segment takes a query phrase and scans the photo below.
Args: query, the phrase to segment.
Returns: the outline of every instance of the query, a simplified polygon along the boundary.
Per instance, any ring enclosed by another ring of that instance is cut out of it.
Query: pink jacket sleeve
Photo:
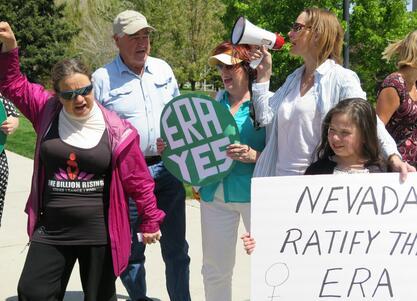
[[[52,93],[48,92],[43,86],[29,82],[27,78],[22,74],[20,70],[18,50],[17,48],[5,53],[0,53],[0,93],[13,102],[18,109],[31,121],[37,131],[36,125],[39,124],[38,119],[43,108],[48,99],[53,96]]]
[[[141,218],[142,222],[140,226],[140,232],[145,233],[153,233],[158,231],[160,223],[162,223],[165,213],[161,210],[157,208],[156,198],[154,194],[154,181],[150,174],[142,153],[139,147],[139,142],[137,138],[132,142],[123,150],[118,159],[122,184],[126,194],[135,200],[138,210],[138,214]]]

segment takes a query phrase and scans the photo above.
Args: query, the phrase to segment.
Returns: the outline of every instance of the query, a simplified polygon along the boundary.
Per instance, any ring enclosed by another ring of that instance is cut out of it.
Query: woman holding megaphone
[[[267,138],[267,144],[256,165],[254,176],[269,176],[302,175],[309,164],[313,153],[319,141],[322,121],[327,112],[340,101],[347,98],[367,98],[361,87],[359,79],[355,72],[344,68],[340,64],[342,60],[341,55],[344,32],[336,16],[327,10],[316,8],[310,8],[304,10],[297,18],[288,34],[291,45],[290,53],[303,59],[304,64],[288,76],[284,84],[270,97],[268,92],[269,88],[269,82],[272,72],[272,61],[270,53],[263,47],[253,52],[251,60],[263,58],[257,68],[257,82],[253,86],[253,98],[257,120],[263,126],[271,126],[271,133]],[[390,158],[390,164],[393,169],[404,173],[414,168],[402,162],[396,148],[396,144],[385,129],[383,123],[378,120],[378,137],[386,158]]]
[[[256,164],[254,175],[256,177],[302,175],[313,159],[312,155],[320,140],[322,122],[327,112],[343,99],[352,98],[367,98],[361,87],[359,79],[355,72],[344,68],[340,64],[342,60],[341,55],[344,33],[342,28],[336,16],[327,10],[316,8],[308,8],[300,13],[288,34],[291,45],[290,53],[303,59],[304,64],[288,76],[284,84],[270,97],[268,92],[269,88],[269,82],[272,72],[272,62],[271,55],[264,46],[252,52],[251,60],[256,60],[263,57],[257,68],[257,83],[253,84],[253,98],[257,121],[263,126],[267,126],[271,133],[267,137],[266,145]],[[415,171],[415,169],[401,160],[394,141],[386,130],[383,123],[378,119],[378,140],[384,155],[393,171],[401,171],[401,176],[404,181],[407,171]],[[243,236],[246,251],[250,253],[254,247],[254,242],[248,233]]]

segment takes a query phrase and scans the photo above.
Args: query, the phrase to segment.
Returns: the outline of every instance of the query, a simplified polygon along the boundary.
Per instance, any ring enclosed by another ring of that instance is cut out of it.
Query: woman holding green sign
[[[236,161],[229,174],[219,181],[199,187],[199,193],[201,201],[201,221],[203,249],[203,265],[202,269],[205,291],[205,301],[232,301],[232,278],[235,261],[235,254],[239,221],[242,216],[245,227],[249,232],[250,224],[250,194],[251,180],[256,161],[265,145],[265,129],[256,129],[251,118],[250,84],[255,79],[256,71],[249,67],[249,45],[243,45],[234,46],[229,42],[223,42],[214,49],[213,54],[209,59],[209,63],[212,67],[216,67],[220,73],[225,89],[219,92],[216,98],[219,103],[228,109],[236,122],[240,137],[240,143],[227,145],[227,155]],[[157,144],[158,151],[161,152],[166,148],[163,139],[158,139]]]
[[[2,107],[0,114],[0,120],[5,118],[0,127],[1,131],[3,132],[0,137],[0,145],[1,149],[0,158],[0,225],[1,227],[1,222],[5,196],[6,191],[8,182],[8,178],[9,172],[7,158],[6,154],[4,150],[4,146],[6,138],[6,135],[9,135],[16,131],[19,125],[18,113],[12,103],[10,102],[0,94],[0,99]]]

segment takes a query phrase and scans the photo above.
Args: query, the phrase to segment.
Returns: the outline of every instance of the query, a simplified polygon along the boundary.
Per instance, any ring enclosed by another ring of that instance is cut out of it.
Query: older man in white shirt
[[[121,13],[114,19],[113,26],[114,39],[120,53],[113,61],[96,71],[93,75],[94,88],[96,99],[102,103],[105,107],[116,112],[120,117],[129,121],[136,127],[140,136],[140,146],[155,182],[155,193],[159,208],[167,214],[161,228],[162,236],[160,241],[162,255],[166,268],[166,283],[169,296],[171,301],[186,301],[191,300],[189,289],[189,266],[188,245],[185,238],[185,191],[182,183],[167,171],[156,150],[156,140],[160,135],[160,117],[163,108],[172,98],[179,95],[179,89],[174,75],[169,65],[163,60],[149,56],[150,50],[150,33],[155,29],[148,24],[146,18],[139,12],[128,10]],[[130,204],[130,209],[132,233],[132,249],[129,266],[120,277],[132,300],[152,300],[146,294],[144,245],[139,242],[136,234],[139,222],[134,204]]]

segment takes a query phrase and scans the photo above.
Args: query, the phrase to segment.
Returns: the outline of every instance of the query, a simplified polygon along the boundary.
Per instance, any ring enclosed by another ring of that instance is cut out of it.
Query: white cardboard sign
[[[398,173],[379,174],[333,175],[254,178],[252,182],[252,235],[256,241],[256,248],[252,255],[251,300],[262,301],[372,300],[385,301],[389,300],[404,301],[417,300],[417,186],[417,174],[409,174],[406,182],[400,185]]]

